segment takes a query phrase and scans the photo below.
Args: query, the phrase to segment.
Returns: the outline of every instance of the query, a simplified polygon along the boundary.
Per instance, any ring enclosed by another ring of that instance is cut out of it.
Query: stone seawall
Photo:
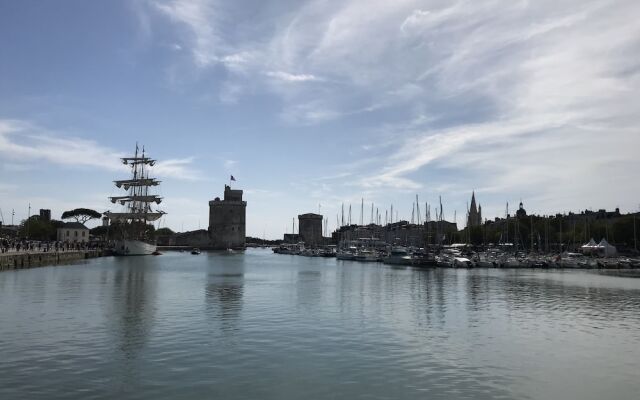
[[[0,271],[47,266],[67,263],[79,260],[98,257],[105,255],[102,250],[82,250],[80,251],[50,252],[11,253],[0,254]]]

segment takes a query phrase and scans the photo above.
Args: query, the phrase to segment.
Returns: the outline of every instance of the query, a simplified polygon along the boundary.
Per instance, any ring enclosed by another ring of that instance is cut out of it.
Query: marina
[[[408,248],[397,246],[372,250],[358,248],[354,246],[336,251],[331,248],[305,249],[303,244],[292,246],[282,245],[272,248],[274,253],[312,257],[335,257],[339,260],[345,260],[363,262],[381,262],[387,264],[407,265],[425,267],[480,268],[549,268],[560,269],[564,268],[583,269],[631,269],[640,268],[640,257],[615,257],[605,258],[589,257],[579,253],[566,253],[550,255],[515,253],[511,253],[497,249],[475,251],[464,246],[445,246],[433,252],[426,252],[424,248]]]

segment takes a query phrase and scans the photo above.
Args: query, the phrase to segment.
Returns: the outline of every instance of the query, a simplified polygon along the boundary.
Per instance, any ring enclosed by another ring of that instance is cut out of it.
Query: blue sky
[[[358,222],[360,199],[364,197],[367,223],[372,201],[383,216],[392,203],[402,219],[410,219],[413,199],[435,204],[442,195],[446,218],[452,220],[455,209],[460,224],[473,189],[487,217],[503,216],[507,200],[514,208],[521,198],[529,212],[544,213],[615,207],[634,212],[640,205],[639,167],[640,123],[640,3],[636,1],[286,1],[149,0],[129,1],[0,1],[0,206],[7,224],[14,208],[17,221],[26,216],[29,202],[34,210],[50,207],[55,217],[71,207],[90,207],[102,211],[113,208],[107,197],[119,193],[110,181],[127,175],[116,158],[134,150],[136,141],[145,145],[149,153],[160,161],[154,172],[162,181],[163,209],[169,213],[162,224],[177,230],[207,228],[209,200],[221,195],[231,173],[247,199],[248,235],[276,238],[290,228],[294,215],[321,210],[333,230],[341,204],[353,204],[353,219]]]

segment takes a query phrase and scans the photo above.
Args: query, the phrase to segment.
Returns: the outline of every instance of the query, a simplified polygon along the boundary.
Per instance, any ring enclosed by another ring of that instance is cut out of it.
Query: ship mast
[[[153,211],[150,205],[152,203],[161,204],[162,197],[149,193],[149,187],[154,186],[158,186],[160,182],[154,178],[150,178],[145,166],[153,166],[157,161],[146,156],[144,146],[140,155],[138,144],[133,157],[125,157],[121,159],[123,164],[131,166],[132,175],[132,179],[114,181],[115,187],[122,188],[128,193],[124,196],[114,196],[110,197],[110,201],[114,204],[118,202],[125,207],[125,212],[119,213],[106,212],[105,215],[113,220],[136,222],[142,222],[145,226],[148,221],[154,221],[162,217],[165,213],[159,210]]]

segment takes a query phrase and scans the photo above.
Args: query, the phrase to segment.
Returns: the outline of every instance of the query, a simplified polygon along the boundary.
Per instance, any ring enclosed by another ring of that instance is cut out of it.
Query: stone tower
[[[318,214],[308,213],[306,214],[298,215],[299,223],[299,234],[302,241],[304,241],[307,246],[317,246],[322,244],[323,237],[322,236],[322,226],[323,216]]]
[[[476,192],[472,192],[472,196],[471,203],[469,210],[467,225],[469,227],[473,227],[482,225],[481,206],[476,206],[475,193]]]
[[[243,190],[232,190],[229,185],[225,185],[224,197],[222,201],[217,197],[213,200],[209,202],[210,211],[209,222],[209,234],[212,248],[217,249],[240,249],[245,247],[246,236],[246,201],[242,200]]]

